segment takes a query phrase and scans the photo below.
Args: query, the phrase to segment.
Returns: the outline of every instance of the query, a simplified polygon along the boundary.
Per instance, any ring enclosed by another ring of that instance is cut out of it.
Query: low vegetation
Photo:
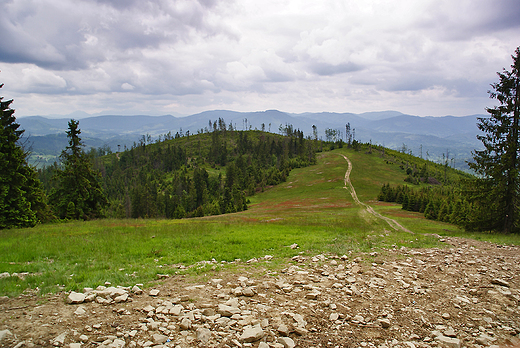
[[[405,167],[385,163],[391,157],[375,151],[369,152],[369,145],[361,145],[358,151],[344,148],[318,153],[315,165],[293,169],[286,181],[251,197],[248,210],[238,213],[187,219],[108,219],[39,225],[29,229],[10,229],[0,231],[0,263],[2,272],[18,273],[21,277],[13,276],[0,279],[0,293],[13,296],[29,289],[38,289],[41,294],[61,290],[79,290],[85,286],[96,286],[107,281],[120,285],[146,283],[157,278],[157,274],[172,274],[176,272],[208,272],[213,268],[234,267],[230,263],[240,258],[242,262],[267,255],[274,256],[271,267],[276,268],[278,263],[302,252],[306,254],[329,253],[352,255],[358,252],[383,251],[388,248],[441,246],[432,234],[455,235],[466,235],[464,231],[450,224],[424,219],[420,214],[409,212],[404,214],[399,205],[376,202],[377,195],[382,183],[389,182],[393,185],[402,182],[407,175]],[[411,230],[413,234],[393,229],[384,221],[367,214],[364,207],[355,204],[350,194],[344,187],[344,178],[347,167],[343,154],[349,157],[353,163],[352,182],[361,200],[368,203],[378,212],[394,219]],[[503,243],[520,243],[519,239],[512,235],[499,241]],[[478,235],[482,238],[500,238],[495,235]],[[298,249],[289,248],[294,243],[299,245]]]

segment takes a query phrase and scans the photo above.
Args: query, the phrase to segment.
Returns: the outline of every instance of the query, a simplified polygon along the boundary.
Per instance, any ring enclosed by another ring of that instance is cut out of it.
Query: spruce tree
[[[491,115],[487,118],[479,118],[478,128],[486,134],[477,137],[484,144],[484,150],[474,152],[473,156],[474,162],[467,163],[480,177],[473,185],[472,195],[468,198],[474,202],[474,206],[484,208],[475,210],[471,219],[474,223],[473,227],[477,229],[502,231],[507,233],[520,231],[519,221],[520,187],[520,161],[519,157],[520,145],[519,139],[520,117],[520,46],[512,57],[513,62],[511,71],[505,70],[497,73],[499,77],[499,82],[492,84],[493,90],[489,92],[491,98],[496,99],[499,105],[486,110]]]
[[[17,124],[14,115],[14,110],[9,107],[14,100],[3,101],[3,97],[0,97],[0,229],[18,227],[33,227],[37,222],[47,220],[49,217],[46,201],[41,182],[38,180],[36,170],[27,163],[28,154],[19,142],[25,130],[19,130],[19,124]]]
[[[100,173],[94,170],[91,158],[87,155],[83,149],[83,144],[80,137],[79,121],[71,120],[68,124],[69,127],[67,133],[69,140],[69,146],[60,154],[61,166],[56,172],[54,178],[57,183],[56,188],[51,195],[51,201],[55,209],[58,216],[63,219],[81,219],[85,220],[103,217],[104,213],[104,208],[109,204],[100,183]]]

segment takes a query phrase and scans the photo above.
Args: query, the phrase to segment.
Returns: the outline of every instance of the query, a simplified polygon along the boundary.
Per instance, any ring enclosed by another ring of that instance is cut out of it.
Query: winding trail
[[[356,192],[351,182],[350,178],[350,174],[353,168],[351,161],[344,155],[340,155],[346,160],[348,164],[348,168],[345,175],[344,184],[344,188],[348,190],[350,187],[350,192],[352,197],[356,203],[365,207],[367,212],[385,221],[395,230],[401,230],[410,233],[414,233],[407,229],[393,219],[384,216],[375,211],[371,206],[360,201],[357,196]]]

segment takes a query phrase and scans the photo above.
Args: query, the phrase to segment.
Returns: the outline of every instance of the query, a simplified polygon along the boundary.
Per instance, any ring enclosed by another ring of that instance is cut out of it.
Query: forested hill
[[[135,115],[137,116],[101,116],[80,118],[80,125],[85,143],[88,147],[96,147],[109,146],[114,151],[125,146],[129,147],[143,136],[155,139],[166,132],[192,134],[208,131],[208,120],[223,119],[232,124],[234,129],[247,130],[257,129],[280,134],[280,129],[289,124],[305,132],[305,136],[317,134],[326,141],[328,129],[337,131],[337,135],[345,140],[345,127],[347,122],[355,132],[355,139],[361,142],[370,142],[398,150],[405,150],[421,157],[440,162],[444,154],[453,158],[453,165],[461,170],[467,168],[465,161],[471,158],[471,151],[481,148],[481,144],[475,136],[480,133],[476,126],[478,115],[459,117],[423,117],[407,115],[395,111],[375,112],[361,114],[345,113],[312,113],[294,114],[273,110],[257,112],[238,112],[222,110],[213,110],[185,117]],[[31,162],[40,166],[52,164],[67,143],[65,133],[68,121],[77,115],[57,119],[51,119],[39,116],[23,117],[18,120],[32,146]]]
[[[122,152],[106,154],[95,158],[95,165],[102,175],[104,189],[110,203],[107,213],[108,217],[150,217],[179,218],[220,214],[241,211],[247,209],[247,197],[267,187],[285,181],[291,169],[305,166],[315,163],[319,142],[304,138],[303,132],[288,126],[284,129],[284,136],[260,131],[235,131],[231,124],[228,128],[222,118],[213,124],[212,131],[195,135],[183,134],[167,135],[153,143],[147,143],[145,138],[130,148]],[[52,178],[53,166],[40,171],[42,181],[48,190],[52,190]]]

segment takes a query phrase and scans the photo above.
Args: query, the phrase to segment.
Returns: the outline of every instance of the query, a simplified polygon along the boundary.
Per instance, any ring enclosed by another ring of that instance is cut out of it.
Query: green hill
[[[271,255],[274,259],[266,266],[275,268],[297,254],[333,253],[353,257],[356,253],[378,251],[381,256],[388,249],[404,247],[414,248],[442,246],[437,235],[458,235],[471,236],[451,224],[429,220],[421,214],[402,210],[400,204],[378,202],[377,197],[383,184],[417,186],[405,181],[417,165],[411,156],[372,147],[367,143],[355,149],[337,148],[332,151],[325,151],[330,144],[322,144],[324,152],[317,152],[316,164],[292,169],[284,181],[273,187],[267,185],[248,198],[250,202],[246,211],[218,215],[179,219],[154,218],[150,219],[109,219],[83,222],[79,221],[40,225],[30,229],[0,230],[0,262],[2,272],[17,273],[27,272],[24,277],[8,277],[0,279],[0,294],[16,295],[27,288],[38,289],[43,293],[64,290],[79,290],[86,286],[94,287],[107,281],[120,285],[146,283],[157,278],[157,274],[169,274],[181,272],[206,272],[223,267],[234,267],[239,260],[265,259],[265,255]],[[170,146],[179,145],[188,153],[200,149],[210,150],[211,140],[202,146],[204,137],[212,138],[209,133],[198,138],[193,136],[170,140]],[[520,243],[518,236],[481,235],[476,238],[492,238],[495,242]],[[217,176],[221,164],[209,161],[204,165],[210,176]],[[456,180],[457,172],[447,172],[447,180]],[[349,167],[347,159],[352,163],[349,179],[352,187],[345,180]],[[109,162],[118,157],[114,154],[99,160]],[[251,132],[250,139],[260,138],[263,134]],[[198,163],[198,157],[188,157],[191,163]],[[196,168],[190,165],[186,170],[194,172]],[[359,201],[354,200],[353,188]],[[297,250],[288,246],[298,244]]]

